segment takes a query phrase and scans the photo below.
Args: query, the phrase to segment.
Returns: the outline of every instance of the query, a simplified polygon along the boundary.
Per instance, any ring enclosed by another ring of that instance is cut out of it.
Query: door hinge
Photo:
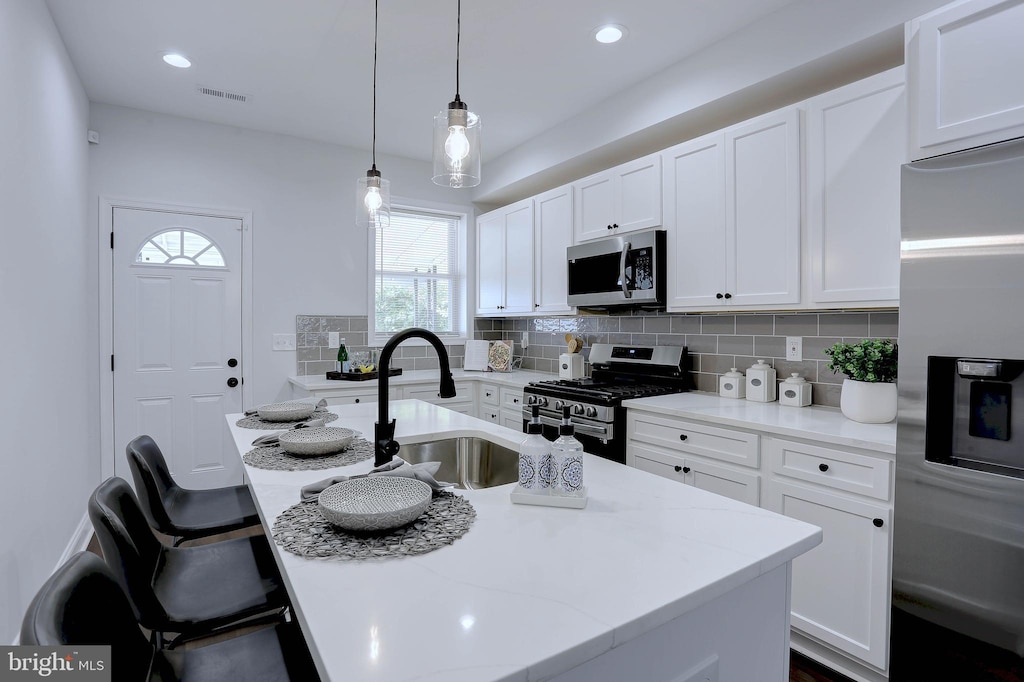
[[[110,359],[110,368],[113,373],[114,370],[114,354],[111,354]]]
[[[110,236],[110,248],[113,249],[114,247],[114,233],[115,232],[111,231]]]

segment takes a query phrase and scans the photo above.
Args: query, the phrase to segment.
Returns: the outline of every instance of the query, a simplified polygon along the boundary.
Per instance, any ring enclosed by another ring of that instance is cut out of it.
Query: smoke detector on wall
[[[203,85],[197,85],[196,90],[200,95],[218,98],[226,101],[230,101],[240,103],[246,103],[250,98],[250,96],[221,89],[208,87]]]

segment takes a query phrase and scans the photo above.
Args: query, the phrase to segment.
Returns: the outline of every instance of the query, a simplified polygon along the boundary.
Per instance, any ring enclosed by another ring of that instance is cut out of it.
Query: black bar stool
[[[148,629],[163,633],[181,633],[173,644],[235,626],[252,624],[253,620],[276,620],[289,603],[267,539],[263,535],[229,540],[193,547],[169,547],[161,543],[153,533],[128,483],[116,477],[103,482],[89,498],[88,510],[105,559],[131,601],[139,622]]]
[[[112,660],[106,662],[115,682],[167,682],[174,681],[201,682],[266,682],[315,681],[319,679],[301,634],[295,626],[282,624],[193,650],[172,651],[160,650],[146,639],[127,599],[108,566],[96,555],[81,551],[59,568],[41,588],[31,603],[23,620],[20,642],[24,645],[62,646],[110,644]]]
[[[257,525],[260,521],[254,502],[246,486],[242,485],[206,490],[193,490],[180,487],[173,479],[160,449],[149,435],[141,435],[132,440],[126,448],[128,461],[143,510],[151,525],[162,533],[176,538],[174,544]]]

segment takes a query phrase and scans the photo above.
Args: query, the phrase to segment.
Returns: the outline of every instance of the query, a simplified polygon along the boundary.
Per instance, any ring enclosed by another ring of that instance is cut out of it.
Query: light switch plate
[[[273,334],[272,341],[272,351],[292,351],[296,350],[296,336],[293,332],[292,334]]]
[[[529,345],[528,332],[523,332],[521,339],[521,347],[524,349],[528,348]]]
[[[340,332],[328,332],[329,336],[329,342],[328,344],[330,348],[338,348],[340,344]]]
[[[802,361],[802,337],[786,337],[786,361]]]

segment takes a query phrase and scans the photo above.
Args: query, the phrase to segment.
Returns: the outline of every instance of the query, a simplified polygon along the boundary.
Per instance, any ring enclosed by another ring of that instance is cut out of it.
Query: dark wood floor
[[[794,651],[791,650],[789,682],[852,682],[849,678],[823,666],[812,660]]]

